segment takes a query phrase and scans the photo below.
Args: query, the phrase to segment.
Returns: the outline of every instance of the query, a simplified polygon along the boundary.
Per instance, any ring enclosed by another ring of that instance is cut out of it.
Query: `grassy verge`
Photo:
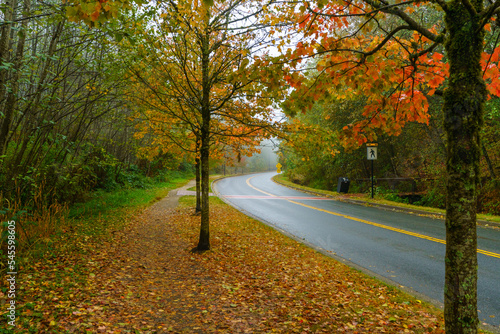
[[[356,194],[357,196],[352,197],[348,195],[342,195],[336,192],[318,189],[304,186],[296,184],[288,180],[286,176],[282,174],[279,174],[273,177],[273,180],[283,185],[305,191],[341,199],[342,198],[347,198],[359,201],[362,201],[368,204],[380,204],[403,208],[408,210],[423,211],[427,212],[432,215],[432,214],[445,215],[445,210],[441,209],[421,206],[392,201],[387,200],[383,198],[377,198],[377,196],[372,199],[368,194]],[[500,224],[500,217],[498,216],[483,214],[477,214],[477,219]]]
[[[53,329],[59,318],[71,313],[82,313],[81,308],[89,297],[87,292],[98,268],[94,268],[92,264],[100,258],[105,258],[109,247],[119,239],[123,229],[133,216],[139,214],[143,209],[167,195],[169,191],[184,184],[192,178],[192,174],[172,173],[165,181],[152,184],[146,189],[121,189],[109,192],[99,191],[92,194],[87,202],[74,205],[65,216],[51,235],[38,242],[34,248],[25,248],[16,254],[16,261],[19,265],[16,286],[16,329],[11,328],[6,321],[7,308],[3,303],[0,312],[0,333],[40,333],[40,325],[47,329],[43,332],[64,333]],[[7,282],[2,280],[0,287],[0,300],[7,300]]]
[[[281,184],[294,188],[308,192],[311,192],[333,197],[337,197],[340,195],[336,192],[319,189],[299,185],[290,181],[289,180],[284,174],[278,174],[273,177],[274,181]]]
[[[134,188],[124,189],[120,189],[112,192],[100,191],[93,193],[90,199],[84,203],[80,203],[75,205],[70,209],[69,218],[74,219],[84,225],[95,225],[93,224],[87,224],[96,217],[100,217],[113,222],[122,221],[123,217],[130,213],[130,210],[135,211],[140,210],[150,205],[154,202],[168,195],[169,191],[178,187],[186,183],[192,178],[192,174],[180,174],[175,177],[163,182],[155,183],[152,187],[145,189],[138,189]]]

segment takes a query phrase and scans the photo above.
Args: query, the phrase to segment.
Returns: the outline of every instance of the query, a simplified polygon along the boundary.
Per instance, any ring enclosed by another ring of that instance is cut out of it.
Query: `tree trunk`
[[[489,157],[488,151],[487,150],[483,142],[482,145],[483,154],[487,163],[490,174],[490,176],[494,179],[496,179],[496,175],[491,161]]]
[[[1,27],[0,44],[0,64],[4,62],[8,62],[9,54],[9,49],[11,38],[12,23],[14,16],[14,12],[17,5],[17,0],[10,0],[5,3],[4,22]],[[6,91],[5,87],[7,78],[7,70],[0,69],[0,105],[4,97]]]
[[[202,195],[201,202],[201,213],[200,236],[197,251],[204,251],[210,249],[209,227],[209,165],[210,143],[210,91],[209,68],[210,55],[209,46],[209,32],[205,32],[205,34],[200,37],[201,50],[202,60],[201,58],[202,70],[202,96],[201,111],[202,115],[201,138],[201,146],[200,150],[201,160],[201,191]]]
[[[445,44],[450,66],[449,85],[444,94],[444,126],[447,137],[447,187],[446,232],[445,283],[444,299],[445,303],[445,325],[447,333],[477,333],[478,322],[477,305],[477,239],[476,228],[477,186],[479,182],[480,144],[479,132],[482,122],[486,90],[480,66],[480,58],[483,47],[484,34],[477,15],[473,15],[463,6],[461,1],[452,1],[446,13],[446,26],[449,37]],[[474,0],[470,2],[478,13],[482,10],[482,0]]]
[[[209,144],[207,140],[209,136],[204,134],[205,131],[202,130],[201,160],[201,215],[200,234],[199,241],[197,247],[197,251],[204,251],[210,249],[209,216]]]
[[[0,155],[4,155],[7,144],[7,140],[13,118],[14,118],[14,113],[17,100],[17,95],[19,88],[19,83],[23,61],[23,60],[27,31],[26,31],[28,20],[26,19],[29,14],[31,4],[29,0],[24,0],[23,16],[24,20],[22,21],[19,40],[16,49],[16,55],[14,61],[14,72],[12,80],[12,87],[8,93],[4,111],[4,119],[0,131]]]
[[[196,184],[196,203],[195,214],[201,213],[201,176],[200,171],[201,173],[200,164],[200,158],[197,156],[195,159],[195,164]]]

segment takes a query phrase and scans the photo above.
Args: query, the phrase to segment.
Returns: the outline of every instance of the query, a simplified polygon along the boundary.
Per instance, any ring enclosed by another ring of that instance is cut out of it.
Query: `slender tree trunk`
[[[205,131],[202,131],[201,159],[201,215],[200,234],[199,241],[197,247],[198,251],[210,250],[209,216],[209,145],[208,140],[209,136],[204,134]]]
[[[201,177],[200,158],[197,156],[195,159],[195,164],[196,184],[196,203],[195,214],[197,214],[201,212]]]
[[[449,38],[445,44],[450,66],[449,85],[444,94],[444,126],[447,137],[447,197],[446,222],[445,295],[445,325],[447,333],[477,333],[478,322],[477,305],[477,237],[476,230],[477,186],[479,182],[480,144],[479,133],[482,121],[486,90],[480,66],[480,57],[483,50],[484,33],[477,15],[472,15],[459,0],[450,1],[445,20]],[[480,12],[482,8],[482,0],[470,1],[476,12]]]
[[[24,20],[22,22],[19,40],[16,49],[16,54],[14,62],[14,74],[12,80],[12,86],[8,94],[4,110],[4,119],[0,131],[0,155],[4,154],[6,148],[8,135],[10,130],[12,121],[14,117],[14,113],[17,100],[17,95],[19,88],[19,84],[21,69],[23,62],[24,51],[27,32],[26,30],[28,21],[26,18],[29,14],[31,4],[29,0],[24,0],[23,16]]]
[[[13,160],[13,164],[11,165],[13,172],[20,165],[30,142],[30,136],[32,136],[39,124],[36,112],[46,84],[45,80],[49,72],[49,68],[52,62],[51,58],[55,53],[58,40],[62,32],[64,21],[60,21],[56,26],[52,37],[50,43],[48,51],[48,56],[40,75],[36,90],[34,96],[31,101],[28,102],[24,112],[30,116],[26,119],[23,131],[27,132],[25,138],[20,150],[16,153],[17,157]],[[30,160],[35,157],[28,154],[27,156]],[[30,152],[37,146],[32,144],[32,149]],[[41,134],[37,134],[38,140]],[[44,118],[41,116],[40,120]]]
[[[483,154],[487,163],[490,174],[490,176],[494,179],[496,179],[496,175],[491,161],[487,150],[483,142],[482,145]]]
[[[13,21],[15,7],[17,6],[17,0],[8,0],[5,4],[4,20],[5,20],[4,24],[1,26],[0,45],[0,64],[3,62],[7,62],[9,57],[9,48],[11,40],[12,21]],[[7,70],[0,69],[0,106],[4,98],[6,90]]]
[[[201,191],[202,195],[201,200],[201,213],[200,236],[197,248],[198,251],[210,250],[209,225],[209,168],[210,138],[210,92],[209,69],[210,54],[209,47],[209,32],[205,32],[200,38],[202,59],[202,100],[201,111],[202,115],[201,138],[201,146],[200,150],[201,160]]]

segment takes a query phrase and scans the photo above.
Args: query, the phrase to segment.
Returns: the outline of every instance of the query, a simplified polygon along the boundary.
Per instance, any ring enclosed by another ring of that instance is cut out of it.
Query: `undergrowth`
[[[84,202],[76,203],[72,205],[56,203],[48,205],[43,201],[43,190],[29,202],[24,204],[4,198],[0,195],[0,219],[2,223],[0,227],[0,247],[2,251],[0,255],[0,272],[5,272],[7,261],[7,222],[15,220],[16,252],[16,264],[23,266],[29,264],[30,260],[42,257],[49,251],[53,251],[62,236],[74,233],[79,237],[92,237],[106,233],[111,228],[117,228],[125,222],[127,216],[145,207],[150,203],[166,196],[170,190],[188,181],[193,176],[191,172],[170,171],[162,173],[160,177],[150,178],[140,175],[131,178],[133,182],[126,182],[122,187],[111,190],[105,190],[101,189],[88,193]]]

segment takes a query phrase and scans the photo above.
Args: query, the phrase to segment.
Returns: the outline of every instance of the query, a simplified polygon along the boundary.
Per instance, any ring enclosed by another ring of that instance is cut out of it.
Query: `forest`
[[[62,222],[76,216],[86,216],[77,209],[105,193],[155,188],[166,182],[192,177],[196,178],[196,211],[201,217],[197,252],[210,251],[209,174],[268,171],[273,157],[264,139],[279,143],[278,157],[290,182],[335,191],[339,176],[351,179],[350,193],[367,193],[371,167],[366,157],[365,143],[378,142],[379,157],[374,163],[377,195],[396,201],[409,201],[400,194],[415,193],[414,204],[446,208],[448,238],[446,285],[457,286],[456,277],[472,283],[457,292],[446,293],[445,320],[448,333],[476,332],[475,295],[476,213],[500,214],[500,114],[499,27],[500,2],[473,0],[392,1],[384,0],[290,2],[286,1],[146,1],[74,0],[62,1],[3,0],[0,6],[0,215],[2,223],[2,267],[7,254],[9,220],[21,221],[17,247],[30,253],[62,231]]]

